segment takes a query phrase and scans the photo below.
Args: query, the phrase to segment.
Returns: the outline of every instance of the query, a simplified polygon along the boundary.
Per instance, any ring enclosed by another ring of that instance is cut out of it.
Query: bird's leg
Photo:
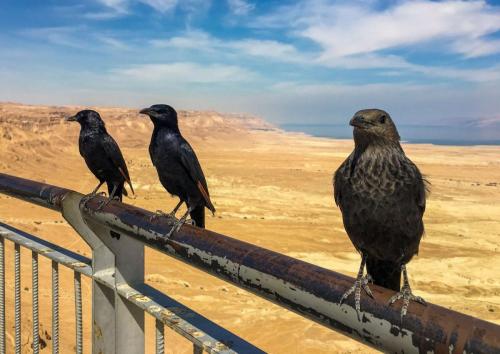
[[[173,218],[175,218],[176,213],[183,203],[185,201],[181,200],[180,200],[178,204],[177,203],[176,207],[167,215]]]
[[[412,300],[424,305],[426,305],[425,300],[421,297],[413,295],[409,283],[406,269],[406,265],[402,265],[401,268],[403,275],[403,286],[401,291],[392,296],[388,303],[389,306],[396,302],[398,300],[402,298],[403,300],[403,305],[401,311],[401,318],[403,318],[406,314],[409,306],[409,302]]]
[[[159,216],[163,216],[173,218],[175,218],[175,215],[178,210],[184,202],[183,200],[180,200],[178,204],[176,206],[171,212],[167,214],[160,210],[156,210],[156,213],[154,214],[150,217],[150,221],[152,221],[159,217]]]
[[[117,185],[113,185],[113,188],[111,193],[107,201],[101,201],[99,205],[96,210],[101,210],[103,207],[108,205],[113,199],[117,189]]]
[[[100,182],[97,186],[91,193],[91,195],[95,195],[99,189],[104,183],[106,181],[101,181],[103,182]]]
[[[82,199],[82,200],[85,206],[87,202],[94,197],[99,189],[104,183],[104,181],[101,181],[90,194],[85,195]]]
[[[117,189],[117,185],[115,185],[114,184],[113,189],[109,197],[109,201],[108,202],[114,199],[115,199],[115,194]]]
[[[174,232],[175,232],[179,231],[182,226],[183,225],[187,222],[187,218],[190,213],[191,213],[193,209],[190,207],[189,207],[185,214],[175,223],[169,232],[166,236],[168,238],[170,238]]]
[[[369,282],[372,282],[372,279],[370,275],[363,276],[365,266],[366,262],[366,256],[362,254],[362,259],[361,263],[356,280],[353,286],[344,293],[340,300],[341,305],[354,291],[355,304],[355,308],[358,315],[359,320],[360,307],[361,289],[365,290],[368,295],[373,298],[373,295],[368,285]]]

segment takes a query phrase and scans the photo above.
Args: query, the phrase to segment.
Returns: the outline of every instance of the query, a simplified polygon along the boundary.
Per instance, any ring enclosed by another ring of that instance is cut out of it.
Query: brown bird
[[[425,304],[423,299],[412,294],[407,275],[406,265],[418,251],[420,241],[424,232],[423,216],[426,204],[426,182],[416,165],[406,156],[400,144],[400,137],[393,121],[387,112],[377,109],[366,109],[357,112],[351,120],[350,125],[354,127],[353,132],[355,149],[336,171],[333,179],[335,203],[340,207],[346,232],[362,259],[355,284],[341,297],[340,304],[354,291],[356,309],[359,315],[361,288],[371,297],[373,296],[367,284],[371,281],[376,284],[399,292],[390,299],[389,304],[403,298],[402,317],[406,314],[410,299]],[[401,271],[403,275],[403,287],[400,292]],[[365,264],[367,269],[367,275],[363,276]]]

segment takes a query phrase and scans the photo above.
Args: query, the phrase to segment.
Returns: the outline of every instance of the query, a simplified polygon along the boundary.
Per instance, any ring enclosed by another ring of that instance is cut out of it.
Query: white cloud
[[[84,31],[86,29],[82,27],[61,27],[47,27],[26,29],[20,33],[29,37],[41,40],[48,42],[52,44],[76,48],[84,48],[85,46],[81,41],[76,39],[75,37],[80,31]]]
[[[397,74],[410,73],[417,73],[432,77],[455,79],[472,82],[500,81],[500,65],[483,68],[471,69],[457,68],[441,66],[421,65],[412,63],[399,56],[389,55],[367,54],[362,54],[358,55],[353,55],[336,58],[332,58],[326,59],[322,56],[314,60],[314,63],[328,67],[334,68],[357,69],[385,69],[390,70],[389,75],[393,76]],[[384,70],[381,75],[386,73]]]
[[[500,52],[500,40],[495,40],[491,39],[487,40],[484,40],[480,38],[476,38],[471,40],[464,39],[455,41],[452,45],[453,50],[464,55],[467,58],[473,58],[493,54]]]
[[[500,52],[500,42],[485,37],[500,30],[500,10],[496,7],[490,6],[484,1],[461,1],[451,0],[438,2],[425,0],[407,1],[399,1],[393,6],[382,8],[354,2],[332,2],[321,0],[300,1],[297,5],[282,7],[272,14],[257,18],[251,25],[257,27],[291,27],[295,35],[307,38],[323,47],[322,61],[345,56],[375,52],[390,49],[432,43],[440,43],[444,50],[452,51],[469,57],[486,55]]]
[[[391,70],[393,76],[396,72],[419,73],[428,76],[479,82],[500,80],[500,67],[496,67],[473,69],[457,69],[450,67],[430,66],[414,64],[399,56],[393,55],[382,55],[375,53],[366,53],[334,57],[327,57],[321,53],[301,52],[291,44],[270,40],[255,39],[227,40],[222,40],[202,31],[189,31],[182,35],[163,40],[152,40],[151,44],[158,48],[173,48],[200,51],[219,55],[224,54],[261,57],[278,61],[313,66],[321,66],[331,68],[338,68],[355,70],[360,69],[380,69]]]
[[[202,31],[190,31],[181,36],[177,36],[167,39],[159,39],[151,40],[150,43],[154,46],[160,48],[165,48],[169,47],[183,49],[197,49],[206,51],[208,50],[212,50],[218,46],[220,46],[223,42],[211,36],[207,33]]]
[[[109,11],[91,12],[83,13],[82,17],[86,19],[95,20],[107,20],[112,19],[123,16],[126,12],[120,12],[113,10]]]
[[[130,4],[134,2],[139,2],[145,4],[149,6],[158,12],[165,13],[173,9],[177,6],[178,2],[177,0],[96,0],[103,5],[109,8],[113,9],[113,12],[99,12],[86,14],[86,18],[99,19],[106,19],[128,14]]]
[[[112,48],[113,49],[123,50],[127,50],[131,48],[125,43],[115,38],[101,35],[98,38],[101,42],[107,46]]]
[[[97,0],[100,2],[104,5],[111,8],[121,11],[125,9],[128,2],[128,0]]]
[[[125,42],[119,39],[115,38],[113,32],[97,32],[89,30],[89,28],[85,26],[79,26],[75,27],[46,27],[26,29],[26,30],[20,32],[22,35],[52,44],[60,46],[69,47],[82,50],[99,52],[113,50],[128,50],[132,48]]]
[[[153,46],[160,48],[173,48],[186,49],[209,52],[229,53],[234,54],[268,58],[286,62],[302,62],[306,60],[305,56],[300,53],[293,45],[272,40],[265,40],[248,38],[239,40],[224,40],[214,37],[207,33],[202,31],[189,31],[182,35],[163,40],[154,40],[150,41]]]
[[[160,12],[165,13],[175,8],[178,2],[177,0],[140,0],[140,2],[141,2],[148,5],[156,10]]]
[[[500,12],[492,10],[488,5],[481,1],[468,2],[454,1],[439,2],[419,1],[412,1],[399,4],[382,12],[370,11],[365,8],[347,7],[338,11],[331,22],[325,23],[312,24],[303,31],[302,35],[320,44],[324,49],[323,57],[338,57],[355,54],[373,52],[389,48],[402,47],[439,40],[452,40],[452,43],[464,39],[471,43],[478,40],[485,42],[481,37],[494,32],[500,30]],[[342,17],[347,12],[351,16]],[[495,49],[500,51],[500,46]]]
[[[215,64],[205,65],[189,62],[174,62],[176,63],[156,64],[149,64],[137,65],[126,68],[116,69],[112,71],[113,74],[126,77],[145,82],[163,82],[167,85],[173,83],[219,83],[245,81],[251,80],[257,76],[254,73],[238,66]]]
[[[255,4],[248,2],[244,0],[227,0],[228,5],[231,12],[233,14],[237,16],[243,16],[248,14],[255,9]]]

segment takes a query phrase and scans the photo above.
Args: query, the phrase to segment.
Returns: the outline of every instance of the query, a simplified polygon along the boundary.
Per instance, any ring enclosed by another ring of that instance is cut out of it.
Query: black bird
[[[354,150],[335,172],[334,179],[334,198],[342,213],[344,226],[350,239],[362,258],[361,264],[355,284],[342,296],[341,303],[354,291],[356,311],[360,312],[361,287],[369,296],[373,297],[368,285],[371,280],[376,284],[399,292],[390,299],[389,304],[403,298],[402,317],[406,314],[410,299],[425,304],[423,299],[412,294],[409,283],[405,266],[418,251],[420,241],[424,232],[423,216],[426,204],[426,182],[416,165],[407,158],[400,144],[400,136],[389,114],[383,110],[373,109],[366,109],[357,112],[351,120],[350,125],[354,127],[353,134],[355,145]],[[400,292],[401,271],[403,275],[403,287]],[[363,276],[365,264],[367,269],[367,275]]]
[[[206,180],[195,152],[181,134],[178,125],[177,113],[171,106],[163,104],[157,104],[144,109],[139,112],[149,116],[153,123],[154,128],[149,148],[150,157],[157,170],[160,181],[169,193],[179,197],[180,201],[170,214],[173,218],[181,205],[185,202],[188,209],[168,235],[171,235],[174,229],[178,230],[186,220],[188,213],[198,227],[205,228],[205,206],[214,214],[215,209],[210,199]]]
[[[98,112],[91,110],[82,110],[75,115],[67,118],[66,121],[75,121],[79,123],[81,127],[79,139],[79,148],[80,154],[84,159],[89,169],[100,182],[88,197],[91,197],[95,195],[103,183],[107,183],[109,196],[109,200],[115,198],[122,201],[122,194],[127,195],[124,185],[127,182],[133,194],[134,192],[127,167],[121,152],[116,142],[106,131],[105,125]]]

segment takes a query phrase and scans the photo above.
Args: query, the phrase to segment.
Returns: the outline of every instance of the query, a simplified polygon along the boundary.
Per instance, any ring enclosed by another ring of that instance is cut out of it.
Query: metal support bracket
[[[62,202],[62,215],[92,249],[92,291],[92,312],[93,316],[92,331],[93,338],[92,353],[121,353],[144,354],[144,312],[132,304],[118,293],[117,289],[120,284],[142,284],[144,280],[144,245],[126,235],[119,235],[102,225],[94,223],[89,219],[84,219],[82,211],[82,194],[71,192],[66,195]],[[103,284],[113,282],[113,290]]]

